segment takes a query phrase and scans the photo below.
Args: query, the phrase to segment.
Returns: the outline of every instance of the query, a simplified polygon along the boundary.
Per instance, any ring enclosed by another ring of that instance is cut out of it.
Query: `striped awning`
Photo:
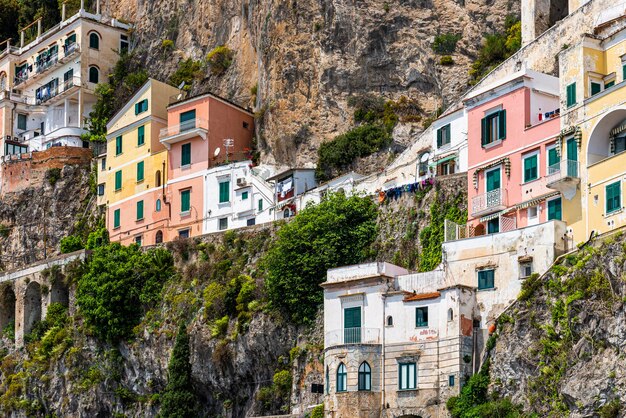
[[[457,155],[455,154],[457,153],[450,155],[437,159],[437,157],[434,158],[432,163],[428,164],[431,166],[435,166],[451,160],[456,159]]]
[[[286,206],[291,204],[295,201],[295,197],[292,197],[290,198],[278,203],[276,206],[276,210],[281,210]]]
[[[514,208],[516,207],[510,207],[498,212],[497,212],[493,214],[487,215],[479,219],[479,222],[483,223],[497,218],[506,214],[516,209]]]
[[[625,131],[626,131],[626,124],[624,124],[611,130],[610,134],[610,138],[614,138],[615,137],[619,134]]]
[[[556,191],[557,192],[552,192],[542,196],[523,202],[515,206],[516,209],[522,209],[534,206],[551,197],[556,196],[560,194],[560,192]]]

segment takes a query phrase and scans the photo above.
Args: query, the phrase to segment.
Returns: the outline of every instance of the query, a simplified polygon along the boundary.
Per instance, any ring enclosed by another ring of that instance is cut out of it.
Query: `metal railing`
[[[325,336],[325,341],[326,347],[348,344],[381,344],[380,335],[380,329],[376,328],[368,328],[356,327],[354,328],[345,328],[328,332]]]
[[[161,139],[173,136],[195,129],[201,129],[208,130],[208,121],[200,118],[196,118],[175,125],[169,126],[160,130],[159,136]]]
[[[81,84],[80,77],[73,77],[69,79],[64,81],[60,86],[56,86],[52,88],[45,94],[43,94],[36,98],[36,104],[41,104],[46,102],[52,99],[62,93],[74,87],[79,87]]]
[[[579,162],[574,160],[567,160],[567,159],[559,162],[548,167],[547,176],[547,183],[553,182],[563,178],[569,177],[578,178],[580,175]]]
[[[36,73],[41,73],[43,72],[54,65],[58,62],[58,53],[56,53],[44,61],[43,60],[39,62],[36,63]]]
[[[504,195],[503,190],[499,188],[474,197],[472,199],[472,212],[473,214],[496,207],[500,206],[504,204]]]

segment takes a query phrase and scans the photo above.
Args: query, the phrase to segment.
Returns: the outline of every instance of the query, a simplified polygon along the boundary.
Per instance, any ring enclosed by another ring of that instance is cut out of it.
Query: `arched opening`
[[[601,118],[593,129],[588,141],[587,152],[587,165],[591,165],[609,157],[623,152],[626,145],[626,109],[617,109]]]
[[[51,284],[50,295],[50,303],[59,303],[65,306],[69,306],[69,291],[62,278],[60,277],[55,277]]]
[[[485,235],[485,225],[483,224],[479,224],[475,226],[474,231],[474,236],[480,236]]]
[[[11,323],[13,327],[13,334],[14,336],[15,322],[15,310],[16,298],[15,293],[11,285],[5,285],[5,286],[0,294],[0,332],[2,332],[4,337],[5,330]]]
[[[0,91],[6,91],[8,86],[7,81],[7,76],[5,72],[1,72],[3,73],[0,73]]]
[[[346,367],[344,363],[340,363],[340,364],[337,370],[337,378],[336,391],[339,392],[343,392],[347,391],[347,371]]]
[[[393,326],[393,318],[392,316],[388,316],[387,319],[386,324],[387,322],[387,326]]]
[[[156,232],[155,239],[155,243],[158,244],[159,244],[163,242],[163,232],[160,230]]]
[[[99,81],[99,70],[97,67],[93,66],[92,65],[89,69],[88,79],[90,83],[92,83],[97,84]]]
[[[358,391],[371,391],[371,368],[367,362],[363,362],[359,367],[358,374]]]
[[[454,309],[450,308],[448,310],[448,321],[452,321],[453,319],[453,310]]]
[[[93,49],[99,50],[99,48],[100,36],[95,32],[91,32],[89,36],[89,47]]]
[[[162,200],[158,199],[157,198],[155,206],[155,210],[156,212],[160,212],[162,207],[161,201]]]
[[[27,286],[24,298],[24,309],[23,313],[24,317],[24,321],[23,325],[24,335],[30,334],[35,324],[41,321],[41,291],[39,283],[32,281]]]
[[[160,182],[162,181],[161,176],[161,171],[159,170],[157,170],[155,174],[155,185],[156,187],[160,187],[162,183]]]

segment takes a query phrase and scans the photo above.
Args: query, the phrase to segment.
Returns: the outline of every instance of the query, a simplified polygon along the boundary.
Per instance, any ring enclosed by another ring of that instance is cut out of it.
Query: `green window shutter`
[[[622,68],[622,80],[625,81],[626,81],[626,65],[623,65]]]
[[[263,201],[264,200],[260,199],[258,201],[258,210],[260,213],[263,209]]]
[[[486,190],[487,192],[499,189],[500,187],[500,169],[498,169],[487,172],[486,179],[487,179]]]
[[[242,200],[247,200],[249,195],[250,194],[246,191],[247,192],[242,192]]]
[[[446,144],[450,143],[451,139],[451,127],[449,123],[446,127],[445,134],[445,140]]]
[[[123,149],[123,140],[122,136],[118,136],[117,138],[116,136],[116,155],[118,155],[122,153]]]
[[[230,192],[230,183],[229,181],[219,182],[219,203],[224,203],[229,202]]]
[[[142,161],[137,164],[137,182],[143,181],[144,179],[144,162]]]
[[[141,104],[137,103],[135,105],[135,115],[138,115],[140,112],[140,105]]]
[[[504,140],[506,137],[506,110],[501,110],[498,115],[499,123],[499,130],[498,128],[499,138],[497,139]]]
[[[538,178],[538,174],[537,165],[538,155],[533,155],[524,159],[524,182],[532,181]]]
[[[143,213],[144,209],[144,201],[142,200],[137,202],[136,207],[137,216],[137,220],[139,220],[143,219],[144,215]]]
[[[196,127],[196,113],[195,109],[180,114],[180,130],[181,132],[186,130],[193,129]]]
[[[140,146],[144,144],[145,142],[145,128],[144,126],[140,126],[139,128],[138,126],[138,146]]]
[[[570,107],[576,104],[576,83],[574,82],[567,86],[567,106]]]
[[[610,213],[619,210],[621,207],[621,184],[619,181],[617,182],[606,186],[605,190],[606,196],[606,213]]]
[[[417,308],[416,309],[416,327],[423,327],[428,326],[428,308],[426,307],[419,307]]]
[[[607,89],[611,87],[615,84],[615,81],[614,80],[606,83],[605,82],[604,88]]]
[[[555,147],[548,150],[548,166],[550,167],[555,166],[559,164],[559,161],[556,147]]]
[[[181,148],[181,166],[185,166],[190,164],[191,162],[191,143],[186,143],[188,144],[183,144]]]
[[[120,226],[120,209],[116,209],[114,212],[114,220],[113,224],[114,228],[119,228]]]
[[[491,289],[495,287],[494,280],[494,270],[482,270],[478,272],[478,290],[487,289]]]
[[[600,83],[592,82],[591,83],[591,94],[592,96],[601,92],[601,87],[602,87]]]
[[[548,202],[548,220],[562,220],[561,200],[560,198],[559,198],[549,201]]]
[[[185,191],[181,191],[181,212],[188,212],[190,209],[190,190],[183,190]]]
[[[438,148],[442,146],[442,129],[444,128],[441,128],[437,130],[437,146]]]
[[[122,186],[122,171],[120,170],[115,173],[115,190],[121,190]]]
[[[487,144],[487,117],[481,119],[481,145],[483,146]]]

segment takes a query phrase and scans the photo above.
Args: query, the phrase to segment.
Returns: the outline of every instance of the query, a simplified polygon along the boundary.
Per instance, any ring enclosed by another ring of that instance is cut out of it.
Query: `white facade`
[[[433,122],[432,139],[432,153],[429,159],[429,169],[433,175],[444,175],[467,171],[468,165],[468,143],[467,138],[468,130],[467,111],[463,106],[458,109],[445,115]]]
[[[274,221],[273,208],[273,196],[274,190],[273,186],[260,177],[251,166],[251,161],[242,161],[209,169],[204,175],[204,200],[205,216],[202,229],[204,234]],[[229,202],[219,203],[220,184],[229,181],[230,193]]]
[[[276,220],[284,219],[292,217],[297,213],[298,208],[297,201],[299,197],[308,191],[317,187],[317,181],[315,177],[315,169],[309,169],[301,168],[299,169],[290,169],[279,173],[267,179],[269,181],[274,183],[274,189],[273,194]]]
[[[309,204],[315,205],[320,203],[323,196],[329,193],[343,192],[349,197],[357,192],[356,185],[363,176],[354,172],[350,172],[327,182],[298,196],[296,200],[296,207],[298,211],[304,208]]]

